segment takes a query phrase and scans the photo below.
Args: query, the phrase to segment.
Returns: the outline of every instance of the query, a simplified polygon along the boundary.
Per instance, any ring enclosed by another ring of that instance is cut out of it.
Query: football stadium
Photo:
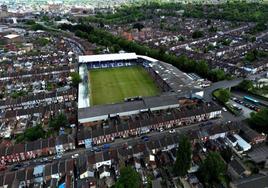
[[[133,97],[138,96],[154,96],[159,94],[160,90],[146,71],[140,66],[135,66],[131,67],[110,68],[104,69],[94,69],[89,71],[89,78],[91,87],[90,102],[92,105],[96,105],[116,103],[124,101],[124,99]]]
[[[168,109],[178,107],[178,98],[184,96],[190,97],[193,96],[201,98],[203,94],[202,88],[198,85],[196,81],[192,79],[186,74],[171,65],[151,58],[146,56],[140,56],[133,53],[121,53],[117,54],[89,55],[79,56],[79,73],[83,81],[79,84],[78,105],[78,114],[79,122],[82,123],[104,120],[114,116],[125,116],[139,113],[143,111]]]

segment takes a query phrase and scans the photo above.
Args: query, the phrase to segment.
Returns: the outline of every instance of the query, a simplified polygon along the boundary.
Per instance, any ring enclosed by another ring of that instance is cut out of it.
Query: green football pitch
[[[154,96],[160,93],[160,91],[148,73],[142,67],[136,66],[134,67],[108,68],[106,69],[94,69],[89,71],[89,75],[90,81],[89,89],[91,105],[96,105],[116,103],[124,101],[125,98],[139,96]]]

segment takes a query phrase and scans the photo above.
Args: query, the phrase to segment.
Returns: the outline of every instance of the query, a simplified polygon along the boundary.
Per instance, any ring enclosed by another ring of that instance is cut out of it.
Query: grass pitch
[[[124,101],[124,98],[132,97],[137,96],[153,96],[159,94],[160,92],[159,88],[156,85],[153,80],[147,72],[142,67],[136,66],[134,67],[108,68],[106,69],[94,69],[89,71],[90,84],[89,89],[90,89],[91,105],[96,105],[116,103]]]

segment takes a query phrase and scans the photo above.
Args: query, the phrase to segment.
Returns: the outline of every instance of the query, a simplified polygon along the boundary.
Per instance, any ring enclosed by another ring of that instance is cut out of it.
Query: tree
[[[218,28],[213,26],[212,26],[207,30],[212,33],[214,32],[217,32]]]
[[[207,19],[207,25],[211,25],[211,19]]]
[[[214,152],[210,152],[202,164],[201,164],[199,169],[198,172],[200,178],[203,182],[208,184],[211,185],[220,183],[225,174],[226,170],[226,166],[225,164],[218,153]]]
[[[68,120],[65,114],[61,113],[55,117],[50,119],[49,122],[49,127],[50,127],[55,130],[57,131],[61,128],[59,127],[66,127],[68,124]]]
[[[41,125],[37,125],[37,126],[30,128],[26,129],[25,134],[24,132],[25,136],[25,139],[28,141],[32,141],[42,138],[44,138],[45,132],[42,127]]]
[[[46,38],[43,37],[39,38],[33,42],[35,43],[35,44],[42,47],[47,45],[49,42],[50,41]]]
[[[16,143],[19,143],[25,141],[34,141],[38,139],[46,137],[45,136],[45,132],[42,127],[41,125],[37,125],[34,127],[32,127],[25,130],[25,132],[16,138]]]
[[[188,72],[194,72],[200,75],[213,81],[218,81],[226,79],[227,77],[224,71],[219,69],[211,69],[213,70],[208,69],[208,64],[204,61],[199,64],[199,62],[191,59],[183,55],[178,57],[171,54],[163,53],[163,50],[158,50],[147,47],[149,46],[142,45],[132,41],[129,41],[121,37],[115,36],[108,32],[104,30],[94,28],[91,26],[83,24],[75,25],[76,26],[65,24],[63,24],[58,27],[63,30],[68,30],[75,33],[78,36],[87,40],[92,43],[96,43],[100,45],[108,47],[114,51],[117,51],[119,48],[126,51],[130,52],[134,52],[138,54],[143,55],[149,56],[153,58],[161,60],[173,65],[183,71]]]
[[[208,64],[204,61],[203,60],[198,62],[196,67],[196,71],[199,75],[203,77],[207,77],[209,70]]]
[[[178,149],[175,163],[174,168],[174,173],[179,176],[185,176],[190,168],[191,164],[191,157],[192,153],[191,148],[191,144],[187,137],[183,136],[179,141],[179,145]]]
[[[195,39],[202,37],[204,36],[202,35],[204,35],[202,31],[198,30],[194,31],[192,34],[192,38]]]
[[[24,23],[27,25],[33,25],[37,23],[33,20],[28,20]]]
[[[46,15],[44,15],[41,20],[47,22],[51,19]]]
[[[240,84],[236,87],[242,90],[247,91],[252,90],[254,87],[253,82],[250,80],[244,80],[240,83],[238,83]]]
[[[216,98],[221,102],[224,103],[228,102],[228,101],[230,98],[230,91],[226,89],[220,89],[216,91],[215,94]]]
[[[72,85],[76,87],[77,87],[82,80],[78,72],[73,72],[69,75],[71,75]]]
[[[222,157],[226,162],[227,163],[229,163],[231,160],[233,153],[231,148],[229,147],[226,148],[220,151],[220,153]]]
[[[115,188],[130,188],[128,187],[135,188],[140,188],[142,184],[141,178],[139,173],[137,172],[132,168],[128,166],[129,167],[123,167],[120,171],[120,176],[115,185]]]
[[[135,23],[133,26],[134,30],[135,28],[138,29],[140,32],[144,27],[144,25],[140,23]]]
[[[57,16],[53,19],[56,21],[61,21],[61,17],[59,16]]]
[[[31,29],[35,31],[40,30],[46,30],[46,28],[40,24],[36,23],[31,25]]]
[[[227,77],[226,76],[223,70],[219,69],[214,69],[210,71],[209,74],[209,79],[212,81],[216,81],[214,82],[218,81],[223,80]]]
[[[268,134],[268,108],[264,108],[262,109],[258,112],[256,113],[252,113],[250,114],[250,118],[248,120],[249,123],[252,128],[255,129],[260,132],[265,132],[263,133]]]

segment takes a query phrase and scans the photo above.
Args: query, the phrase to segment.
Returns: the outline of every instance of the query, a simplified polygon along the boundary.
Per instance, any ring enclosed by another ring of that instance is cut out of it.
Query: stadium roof
[[[86,63],[95,62],[108,61],[112,61],[127,60],[131,60],[136,59],[138,58],[136,54],[137,53],[120,53],[116,54],[107,54],[95,55],[91,55],[79,56],[79,63]]]
[[[95,121],[106,119],[107,119],[109,115],[112,116],[118,115],[120,116],[124,116],[138,113],[141,111],[150,109],[153,110],[151,111],[156,110],[179,107],[178,101],[176,95],[161,95],[163,96],[145,97],[144,99],[127,102],[118,103],[114,104],[100,105],[84,108],[80,108],[78,114],[78,118],[80,122],[81,123]]]
[[[149,61],[152,62],[157,62],[159,61],[155,59],[148,56],[146,56],[138,55],[138,57]]]
[[[7,34],[9,35],[5,35],[4,37],[9,39],[13,39],[19,37],[21,35],[13,34]]]
[[[78,96],[78,108],[82,108],[89,107],[90,105],[89,97],[88,93],[88,89],[89,85],[88,84],[88,80],[85,79],[85,78],[87,75],[87,68],[84,66],[80,66],[79,69],[79,74],[80,76],[83,80],[83,82],[79,83]]]
[[[159,61],[158,62],[154,62],[150,63],[151,68],[171,87],[173,91],[180,93],[191,91],[194,89],[197,90],[202,90],[201,88],[196,81],[192,80],[187,74],[181,71],[177,68],[170,64]]]

